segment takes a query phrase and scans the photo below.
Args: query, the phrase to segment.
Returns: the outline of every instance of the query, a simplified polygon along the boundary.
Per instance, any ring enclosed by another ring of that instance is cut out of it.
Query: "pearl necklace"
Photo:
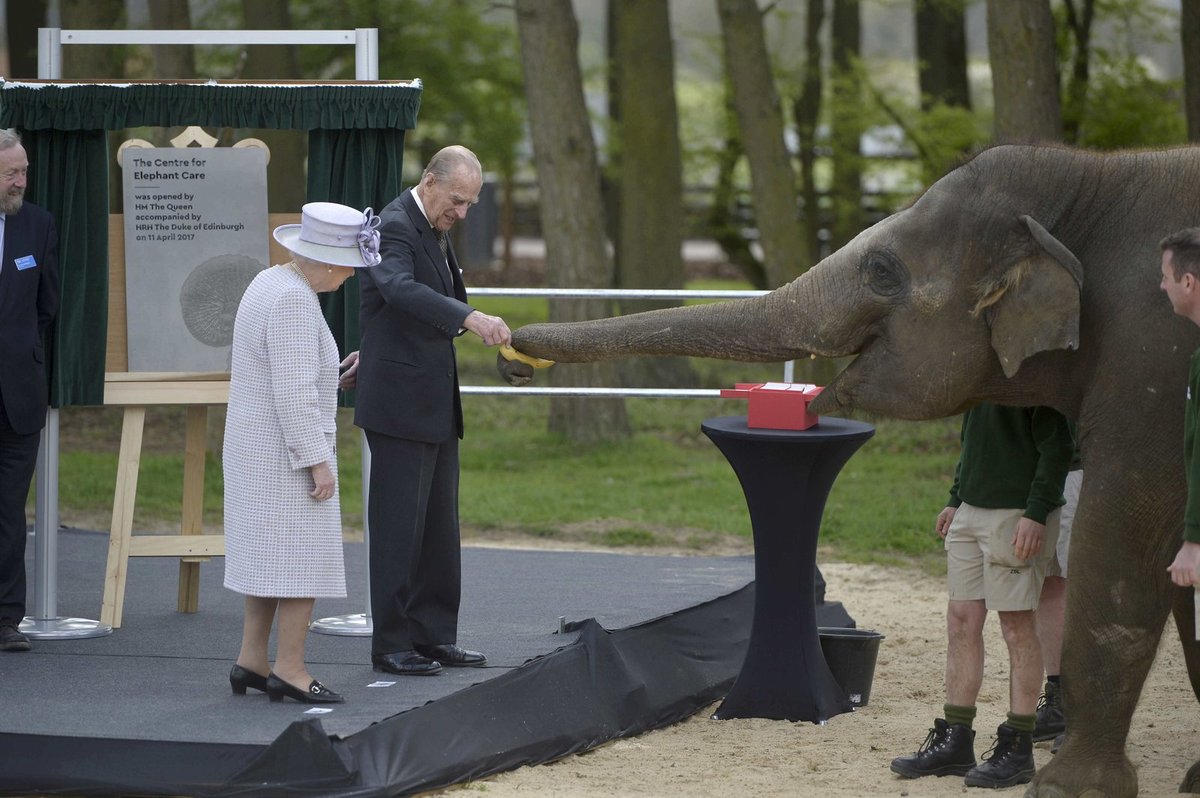
[[[304,282],[315,295],[316,292],[307,276],[299,266],[293,261],[288,263],[288,265]]]

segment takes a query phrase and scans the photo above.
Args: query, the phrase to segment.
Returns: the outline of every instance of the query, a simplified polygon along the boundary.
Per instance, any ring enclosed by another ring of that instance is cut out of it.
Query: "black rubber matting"
[[[201,567],[200,612],[176,613],[177,560],[136,557],[130,561],[122,627],[107,637],[61,641],[35,640],[33,652],[0,654],[0,749],[6,752],[0,779],[3,794],[288,795],[394,795],[418,792],[549,759],[682,719],[725,694],[742,664],[753,606],[752,557],[698,558],[464,547],[464,590],[459,643],[488,654],[488,668],[447,670],[437,677],[395,677],[371,671],[369,638],[310,634],[307,653],[312,674],[347,697],[347,703],[320,711],[289,701],[273,704],[262,694],[232,695],[226,677],[240,642],[242,597],[224,589],[221,557]],[[108,535],[74,530],[60,531],[58,616],[98,618]],[[317,601],[316,617],[364,611],[365,547],[346,544],[348,598]],[[823,625],[851,624],[839,604],[830,604]]]

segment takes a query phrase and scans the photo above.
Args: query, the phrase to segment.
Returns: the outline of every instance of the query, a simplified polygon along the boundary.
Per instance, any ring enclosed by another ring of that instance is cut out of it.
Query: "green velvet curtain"
[[[371,207],[377,214],[400,193],[404,135],[403,129],[379,130],[318,130],[309,133],[309,164],[307,193],[309,201],[332,201],[362,209]],[[337,292],[321,296],[323,309],[342,353],[357,350],[359,341],[358,312],[359,303],[358,281],[351,278]]]
[[[45,345],[52,406],[102,403],[108,302],[108,219],[107,212],[108,180],[106,134],[100,130],[66,132],[55,130],[26,130],[21,139],[31,163],[26,198],[53,213],[59,236],[60,304],[58,319]],[[92,212],[98,202],[103,213]]]
[[[52,406],[102,404],[107,321],[108,169],[105,131],[147,126],[199,125],[213,127],[294,129],[310,131],[309,201],[323,200],[379,209],[399,193],[404,130],[415,127],[422,85],[391,83],[318,85],[158,84],[101,85],[97,84],[0,83],[0,127],[20,129],[31,161],[28,199],[56,215],[63,288],[61,310],[49,343]],[[357,285],[326,301],[326,312],[342,350],[358,347]]]

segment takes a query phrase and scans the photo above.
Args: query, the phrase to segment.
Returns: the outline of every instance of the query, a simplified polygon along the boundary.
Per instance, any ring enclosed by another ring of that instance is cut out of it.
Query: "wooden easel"
[[[121,626],[129,557],[179,557],[178,612],[198,612],[200,564],[224,553],[224,534],[204,534],[202,521],[208,408],[228,403],[229,374],[128,372],[128,327],[125,288],[124,216],[109,214],[109,313],[104,404],[124,407],[101,618],[114,629]],[[179,535],[133,535],[132,527],[147,406],[187,406],[181,526]],[[176,147],[215,145],[216,139],[194,126],[171,140]],[[299,214],[269,214],[269,227],[300,221]],[[271,239],[271,262],[284,263],[291,256]],[[150,146],[148,142],[131,139],[120,148]],[[256,139],[244,139],[233,146],[265,146]]]
[[[203,495],[208,407],[228,403],[229,374],[196,374],[106,373],[105,404],[124,406],[122,429],[101,615],[102,622],[119,629],[121,623],[129,557],[180,557],[177,610],[181,612],[196,612],[199,608],[199,566],[211,557],[225,555],[223,534],[203,534]],[[187,405],[181,531],[179,535],[132,535],[132,528],[146,410],[151,405]]]

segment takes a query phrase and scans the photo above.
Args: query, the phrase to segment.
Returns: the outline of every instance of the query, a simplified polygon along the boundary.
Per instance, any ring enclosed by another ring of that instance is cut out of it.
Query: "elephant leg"
[[[1082,495],[1071,541],[1062,670],[1067,729],[1065,743],[1051,762],[1037,774],[1025,795],[1039,798],[1128,797],[1137,795],[1137,774],[1124,749],[1133,712],[1154,657],[1170,605],[1171,586],[1166,576],[1165,535],[1145,535],[1146,528],[1164,529],[1162,510],[1143,498],[1104,488],[1121,482],[1096,467],[1085,471]]]
[[[1200,760],[1191,766],[1185,775],[1178,792],[1185,794],[1194,794],[1200,792]]]
[[[1172,610],[1181,642],[1190,683],[1195,694],[1200,700],[1200,642],[1196,638],[1195,613],[1195,588],[1176,588],[1174,592]],[[1183,778],[1179,791],[1183,793],[1200,793],[1200,760],[1192,765]]]

